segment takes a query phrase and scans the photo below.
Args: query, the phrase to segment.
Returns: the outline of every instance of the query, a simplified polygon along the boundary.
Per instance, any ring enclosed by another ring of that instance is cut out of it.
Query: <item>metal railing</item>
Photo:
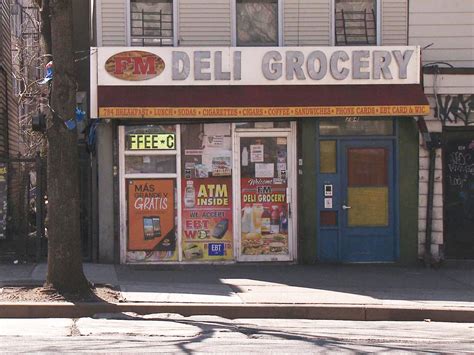
[[[336,21],[335,31],[336,45],[376,45],[376,17],[373,9],[369,11],[346,11],[342,10],[336,12],[336,16],[335,23]]]

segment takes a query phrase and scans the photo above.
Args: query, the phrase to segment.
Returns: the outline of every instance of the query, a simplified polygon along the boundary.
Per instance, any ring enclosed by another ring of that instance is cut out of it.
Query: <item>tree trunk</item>
[[[63,122],[75,117],[76,101],[76,85],[74,73],[72,5],[71,0],[49,0],[51,32],[51,45],[54,67],[54,77],[52,81],[51,102],[52,114],[51,123],[47,133],[48,147],[47,161],[48,173],[47,185],[48,195],[48,268],[46,284],[53,287],[59,291],[79,294],[88,292],[90,288],[83,272],[80,233],[79,159],[76,129],[68,130]]]
[[[51,54],[52,50],[51,45],[51,28],[50,17],[49,0],[34,0],[40,9],[40,31],[41,35],[40,42],[40,47],[43,55],[46,55],[44,62],[44,65],[52,59]]]

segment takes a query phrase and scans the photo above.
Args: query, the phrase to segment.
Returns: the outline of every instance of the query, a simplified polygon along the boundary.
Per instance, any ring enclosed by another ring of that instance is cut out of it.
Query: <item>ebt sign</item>
[[[397,47],[294,47],[210,48],[152,48],[129,50],[131,48],[98,48],[97,68],[98,72],[98,85],[160,85],[164,86],[183,85],[335,85],[380,84],[418,84],[420,79],[420,48],[412,46],[399,46]]]

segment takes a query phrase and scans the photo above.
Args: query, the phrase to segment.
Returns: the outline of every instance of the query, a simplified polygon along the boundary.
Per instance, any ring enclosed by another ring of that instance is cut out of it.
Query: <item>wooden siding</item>
[[[232,33],[231,28],[232,24],[231,15],[231,4],[232,0],[179,0],[179,15],[178,46],[231,46]]]
[[[11,46],[10,17],[9,13],[10,7],[8,1],[2,1],[0,5],[0,63],[7,72],[0,72],[0,113],[4,121],[1,128],[6,131],[8,127],[8,134],[3,137],[8,136],[8,144],[3,140],[3,147],[0,147],[0,155],[3,151],[4,158],[9,155],[16,156],[19,151],[19,138],[18,109],[15,97],[13,91],[12,62],[11,53]]]
[[[331,0],[284,0],[283,29],[283,46],[327,46],[331,45],[332,29],[331,22],[332,16],[331,12],[332,8]]]
[[[1,158],[17,157],[19,153],[19,133],[18,108],[13,88],[11,45],[10,14],[10,2],[4,0],[0,2],[0,64],[4,70],[0,70],[0,155]],[[10,164],[8,167],[8,218],[12,222],[7,222],[7,241],[13,241],[18,234],[20,222],[19,212],[20,202],[20,170],[18,164],[14,165]],[[0,253],[7,245],[0,245]]]
[[[474,67],[474,0],[424,0],[422,1],[410,1],[409,9],[410,13],[409,18],[409,44],[423,47],[432,44],[429,48],[423,50],[422,55],[423,64],[440,61],[449,63],[456,67]]]
[[[127,11],[128,7],[127,4],[129,0],[99,0],[97,3],[98,31],[98,36],[100,36],[98,43],[99,46],[127,46],[128,42],[127,35],[127,18],[128,20]]]
[[[381,0],[381,9],[380,40],[381,45],[407,45],[408,39],[408,0]]]
[[[474,76],[469,74],[463,75],[458,75],[440,74],[436,76],[436,92],[441,95],[474,94]],[[425,94],[430,95],[434,95],[434,85],[435,75],[431,74],[424,74],[424,88]]]
[[[9,17],[6,1],[1,1],[0,4],[0,157],[4,158],[8,158],[8,120],[9,114],[8,109],[9,103],[8,101],[10,93],[8,85],[8,77],[11,70],[11,59],[8,58],[9,52],[9,45],[10,41],[9,32],[10,27],[9,24]]]

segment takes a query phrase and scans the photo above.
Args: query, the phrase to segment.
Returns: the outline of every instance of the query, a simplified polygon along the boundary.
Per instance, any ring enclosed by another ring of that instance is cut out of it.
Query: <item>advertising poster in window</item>
[[[286,255],[289,253],[288,244],[288,211],[286,193],[286,180],[278,178],[241,178],[241,204],[242,208],[241,217],[242,255]]]
[[[183,179],[182,192],[183,199],[182,206],[182,228],[183,260],[188,261],[202,261],[233,260],[232,205],[232,181],[231,177],[211,177],[209,178],[193,178]]]
[[[213,123],[211,124],[190,124],[181,126],[181,148],[184,153],[181,160],[182,164],[182,261],[210,261],[233,260],[232,190],[232,153],[231,126],[227,123]]]
[[[136,261],[146,260],[148,261],[171,260],[176,258],[175,203],[175,183],[174,179],[133,179],[127,180],[128,196],[128,251],[133,253],[129,256]]]

